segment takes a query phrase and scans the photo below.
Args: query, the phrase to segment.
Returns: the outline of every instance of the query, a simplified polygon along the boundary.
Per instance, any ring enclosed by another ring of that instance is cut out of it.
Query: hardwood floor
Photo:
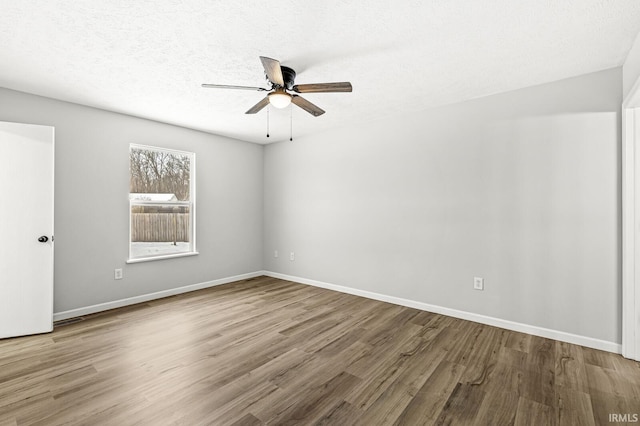
[[[0,340],[0,425],[258,425],[262,424],[389,425],[593,425],[612,424],[610,414],[640,415],[640,364],[617,355],[408,308],[275,279],[261,277],[85,317],[83,321],[57,326],[52,334]]]

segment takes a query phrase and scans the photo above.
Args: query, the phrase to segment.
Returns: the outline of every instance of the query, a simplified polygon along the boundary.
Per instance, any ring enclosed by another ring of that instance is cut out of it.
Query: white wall
[[[263,147],[174,126],[8,90],[0,88],[0,121],[21,122],[54,126],[56,140],[55,203],[55,312],[59,312],[262,270],[262,199]],[[129,184],[128,151],[130,142],[196,152],[197,166],[197,256],[126,265],[128,246],[128,188]],[[114,268],[124,268],[124,280],[114,281]]]
[[[622,74],[619,68],[441,108],[422,111],[408,117],[385,119],[265,147],[265,214],[264,265],[266,270],[469,312],[612,342],[621,341],[620,234],[620,113]],[[485,292],[472,289],[473,276],[485,277]],[[294,263],[287,258],[292,250],[296,255]],[[281,253],[277,259],[272,256],[275,249]]]
[[[640,76],[640,35],[636,37],[636,38],[625,60],[623,67],[623,99],[627,96]]]

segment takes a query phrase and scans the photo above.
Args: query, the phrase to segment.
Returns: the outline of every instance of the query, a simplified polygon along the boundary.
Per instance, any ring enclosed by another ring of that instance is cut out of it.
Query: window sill
[[[194,256],[200,254],[196,251],[190,252],[181,253],[166,255],[157,256],[141,258],[128,259],[126,262],[128,264],[139,263],[153,261],[168,259],[183,257]]]

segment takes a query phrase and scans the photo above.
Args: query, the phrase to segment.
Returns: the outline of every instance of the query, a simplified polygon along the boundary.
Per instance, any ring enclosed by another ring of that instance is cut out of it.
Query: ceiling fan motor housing
[[[285,66],[281,66],[281,70],[286,90],[292,90],[293,84],[294,86],[294,81],[296,76],[296,72],[291,68]]]

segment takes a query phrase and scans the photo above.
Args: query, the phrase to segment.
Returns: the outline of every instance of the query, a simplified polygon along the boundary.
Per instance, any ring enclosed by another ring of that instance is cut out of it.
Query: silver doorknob
[[[42,236],[38,238],[38,241],[42,243],[46,243],[49,240],[47,236]]]

